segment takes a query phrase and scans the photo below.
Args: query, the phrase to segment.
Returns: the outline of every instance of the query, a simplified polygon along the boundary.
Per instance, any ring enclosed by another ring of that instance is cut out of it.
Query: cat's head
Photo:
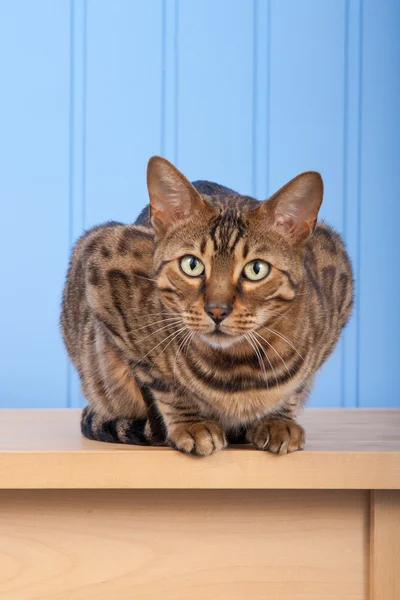
[[[251,332],[258,329],[285,312],[301,292],[304,246],[315,227],[323,193],[322,177],[316,172],[306,172],[293,179],[266,201],[259,202],[251,198],[238,195],[215,197],[200,195],[191,183],[168,160],[154,156],[149,162],[147,178],[150,201],[150,213],[157,241],[154,257],[154,272],[162,302],[170,312],[181,317],[185,325],[214,347],[226,347],[242,339]]]

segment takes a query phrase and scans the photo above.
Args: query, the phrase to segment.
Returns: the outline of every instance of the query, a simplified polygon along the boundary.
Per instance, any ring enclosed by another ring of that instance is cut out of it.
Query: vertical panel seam
[[[360,228],[359,215],[361,208],[361,154],[362,86],[361,71],[362,47],[361,0],[344,0],[344,16],[343,109],[343,159],[342,163],[343,179],[342,191],[343,197],[342,207],[343,235],[353,262],[353,272],[355,280],[355,305],[349,325],[342,334],[340,345],[340,372],[341,376],[340,395],[340,406],[345,407],[352,406],[356,407],[360,405],[359,376],[359,353],[360,349],[359,330],[360,301],[359,294],[360,246],[359,242]]]
[[[163,0],[162,6],[162,70],[161,93],[161,154],[176,164],[179,158],[179,153],[178,149],[179,143],[179,81],[178,77],[179,61],[179,7],[178,0]]]
[[[82,42],[82,168],[81,177],[82,217],[81,215],[83,228],[85,228],[86,220],[86,152],[87,146],[86,142],[87,132],[87,104],[86,100],[87,88],[87,13],[88,7],[87,0],[84,0],[83,9],[83,19]]]
[[[88,0],[70,0],[70,85],[69,144],[69,252],[71,253],[75,239],[80,235],[85,227],[86,215],[86,161],[87,109],[86,95],[87,83],[87,14]],[[67,407],[79,406],[81,396],[79,390],[78,382],[73,365],[68,358],[67,383]]]
[[[362,164],[362,114],[363,104],[362,100],[363,84],[363,1],[359,0],[359,29],[358,68],[359,72],[358,91],[358,154],[357,158],[358,162],[357,167],[357,258],[356,284],[358,287],[357,297],[358,295],[358,303],[356,315],[356,406],[360,407],[360,324],[361,302],[360,286],[361,264],[361,190]]]
[[[348,196],[347,192],[348,176],[348,96],[349,90],[348,81],[349,65],[348,67],[349,55],[349,0],[345,0],[345,20],[344,43],[344,97],[343,120],[343,173],[342,206],[342,211],[343,231],[346,242],[348,238],[347,208]],[[346,363],[346,337],[343,335],[341,349],[341,407],[345,407]]]
[[[267,0],[267,25],[266,29],[267,33],[267,51],[266,94],[266,133],[265,131],[266,139],[266,150],[267,148],[266,159],[267,163],[265,167],[266,171],[266,187],[267,197],[270,197],[270,111],[271,103],[270,99],[271,91],[271,34],[272,30],[271,23],[271,0]]]
[[[87,142],[87,26],[88,4],[88,0],[83,0],[82,27],[82,104],[81,108],[82,114],[82,128],[81,151],[81,226],[83,230],[86,228],[86,188],[87,180],[86,176]],[[81,387],[80,387],[78,392],[80,401],[84,400]]]
[[[166,113],[166,0],[162,0],[161,35],[161,74],[161,117],[160,140],[160,154],[164,157],[166,152],[165,141],[165,133],[166,121],[165,117]]]
[[[257,170],[257,158],[256,154],[257,148],[257,130],[256,126],[257,122],[257,91],[258,75],[257,71],[258,67],[258,62],[257,58],[258,50],[258,31],[257,27],[258,7],[258,0],[253,0],[253,61],[252,104],[252,183],[252,194],[255,198],[257,191],[256,192]]]
[[[69,116],[69,182],[68,199],[69,205],[68,216],[69,220],[68,229],[68,254],[70,254],[73,240],[73,229],[74,209],[73,205],[74,197],[73,185],[74,169],[74,58],[74,0],[70,0],[69,40],[70,47],[69,52]],[[66,395],[66,406],[71,409],[71,384],[72,366],[68,354],[66,354],[67,368]]]
[[[251,94],[250,139],[251,162],[250,167],[250,184],[253,196],[260,199],[264,199],[268,196],[269,168],[269,152],[270,84],[270,0],[253,0],[252,7],[252,71]]]
[[[374,562],[373,558],[374,554],[374,536],[375,514],[375,508],[376,490],[368,490],[368,503],[369,501],[366,527],[367,531],[366,534],[367,540],[365,552],[366,572],[366,580],[365,584],[366,590],[366,596],[369,600],[373,600],[373,588],[374,566]]]
[[[178,165],[179,152],[179,0],[175,0],[175,24],[174,47],[174,73],[175,77],[174,82],[174,122],[175,128],[174,151],[174,161],[175,165]]]

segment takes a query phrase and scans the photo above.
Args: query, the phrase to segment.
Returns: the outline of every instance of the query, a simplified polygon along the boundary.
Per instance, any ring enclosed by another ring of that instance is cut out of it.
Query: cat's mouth
[[[229,334],[223,331],[218,327],[220,326],[216,326],[216,327],[212,333],[208,335],[223,336],[229,336]]]
[[[232,335],[222,331],[216,328],[215,330],[209,333],[205,334],[200,334],[200,338],[206,343],[215,348],[226,348],[242,340],[242,335]]]

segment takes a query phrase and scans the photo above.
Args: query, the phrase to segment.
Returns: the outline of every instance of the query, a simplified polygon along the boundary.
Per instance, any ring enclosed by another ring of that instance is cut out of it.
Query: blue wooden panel
[[[357,275],[360,295],[359,331],[360,335],[359,348],[360,369],[359,374],[359,393],[361,406],[400,406],[399,375],[399,349],[400,327],[399,293],[400,257],[399,233],[400,211],[399,191],[400,125],[400,3],[396,0],[387,0],[378,3],[371,0],[364,0],[363,7],[362,106],[360,234],[360,261]]]
[[[343,232],[349,254],[352,260],[354,272],[358,273],[359,257],[359,222],[360,190],[360,172],[361,158],[360,147],[361,131],[360,110],[362,94],[361,95],[362,25],[362,0],[346,1],[345,47],[346,57],[344,67],[345,86],[344,109],[343,183]],[[356,281],[355,307],[352,317],[342,336],[342,351],[341,355],[342,363],[342,405],[349,407],[359,406],[359,390],[358,383],[359,367],[358,356],[359,334],[359,287]]]
[[[145,175],[147,161],[150,156],[161,152],[162,11],[161,0],[142,2],[126,0],[96,0],[88,3],[86,50],[87,61],[86,106],[86,185],[85,228],[111,219],[132,222],[148,200]]]
[[[163,0],[162,7],[162,61],[161,84],[161,154],[177,165],[178,139],[177,135],[179,116],[178,90],[179,46],[178,40],[179,22],[179,0]]]
[[[177,165],[192,180],[201,178],[218,181],[243,193],[252,193],[252,122],[253,100],[253,3],[237,0],[194,0],[179,2],[177,42],[179,54],[178,75],[178,126]]]
[[[71,250],[75,241],[82,233],[85,227],[86,197],[86,158],[87,150],[86,146],[87,88],[87,26],[88,0],[70,0],[71,11],[70,16],[70,111],[69,119],[70,135],[69,153],[70,173],[69,200],[70,209],[69,220],[69,243]],[[68,361],[67,384],[67,403],[68,407],[82,406],[85,402],[82,392],[78,375],[70,360]]]
[[[67,363],[58,328],[60,296],[67,265],[69,217],[68,207],[69,89],[69,6],[67,2],[14,0],[0,3],[0,66],[2,89],[0,96],[0,196],[1,200],[0,271],[1,290],[0,309],[0,357],[1,371],[0,406],[26,407],[33,406],[65,406]]]
[[[67,363],[58,330],[59,303],[69,248],[83,229],[109,219],[132,221],[147,200],[145,169],[149,155],[160,152],[175,162],[190,179],[209,178],[263,199],[303,169],[320,169],[327,184],[322,216],[344,234],[354,265],[357,283],[357,310],[337,351],[320,374],[311,403],[326,406],[400,406],[398,378],[400,318],[396,300],[399,247],[395,236],[400,215],[394,176],[400,160],[399,126],[400,86],[400,3],[396,0],[165,0],[38,0],[34,2],[16,0],[0,4],[0,66],[3,90],[0,99],[0,192],[3,227],[0,243],[1,260],[0,335],[1,375],[0,406],[76,406],[82,402],[77,377]]]
[[[270,106],[271,84],[270,70],[271,62],[271,0],[255,0],[253,14],[253,83],[252,138],[252,188],[251,193],[255,198],[263,199],[268,197],[268,171],[270,128]]]
[[[162,139],[161,129],[163,73],[162,68],[162,35],[166,17],[166,6],[159,0],[143,3],[121,0],[117,3],[108,0],[75,2],[73,46],[74,50],[74,134],[73,163],[75,167],[72,203],[73,223],[73,239],[80,235],[84,229],[108,220],[132,222],[148,200],[145,175],[147,159],[153,154],[160,154]],[[80,406],[84,402],[75,370],[70,365],[68,399],[69,406]]]
[[[299,2],[291,0],[271,0],[270,94],[270,128],[268,173],[269,193],[273,192],[288,180],[302,171],[312,169],[319,170],[323,175],[326,190],[321,216],[341,231],[343,227],[343,157],[344,135],[344,72],[345,48],[345,2],[336,0],[310,0]],[[340,346],[320,372],[311,403],[327,406],[341,406],[341,351]]]

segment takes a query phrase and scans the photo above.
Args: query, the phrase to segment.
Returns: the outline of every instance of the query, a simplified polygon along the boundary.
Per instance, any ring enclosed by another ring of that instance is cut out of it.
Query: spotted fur
[[[304,431],[296,422],[297,411],[309,394],[316,371],[330,355],[350,315],[353,303],[353,281],[350,263],[340,236],[324,223],[315,224],[322,197],[322,181],[317,173],[301,174],[264,203],[236,193],[230,189],[203,180],[191,184],[166,160],[156,157],[149,162],[148,177],[150,203],[133,226],[112,222],[93,228],[78,240],[73,252],[64,291],[61,324],[67,350],[78,371],[89,406],[82,413],[82,433],[91,439],[132,444],[167,444],[183,452],[205,455],[224,448],[230,439],[245,439],[258,448],[281,454],[304,447]],[[247,281],[242,272],[246,263],[257,258],[270,264],[269,275],[260,282]],[[194,255],[206,265],[203,276],[187,277],[180,267],[181,256]],[[208,306],[229,306],[230,314],[217,325],[206,311]]]

